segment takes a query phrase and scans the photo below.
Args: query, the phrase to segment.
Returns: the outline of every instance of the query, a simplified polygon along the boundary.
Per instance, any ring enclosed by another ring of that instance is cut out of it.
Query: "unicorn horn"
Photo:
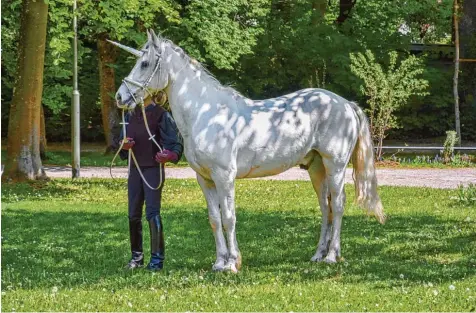
[[[124,45],[108,39],[105,39],[112,44],[117,46],[124,50],[125,50],[134,55],[138,57],[141,57],[143,54],[143,52],[130,47]]]

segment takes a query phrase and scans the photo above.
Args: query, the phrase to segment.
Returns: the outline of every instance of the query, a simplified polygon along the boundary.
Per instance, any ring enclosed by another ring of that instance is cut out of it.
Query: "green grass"
[[[389,219],[385,225],[380,225],[351,204],[354,195],[350,185],[346,186],[348,197],[342,233],[343,262],[333,265],[309,262],[314,252],[319,232],[320,216],[314,192],[308,182],[254,181],[238,181],[237,186],[237,235],[243,258],[243,269],[238,275],[210,271],[215,257],[214,241],[207,217],[205,201],[195,180],[168,180],[164,191],[163,216],[166,235],[166,264],[163,272],[155,274],[143,270],[124,272],[122,268],[128,260],[129,253],[125,180],[96,180],[53,180],[44,185],[2,185],[2,311],[320,311],[475,311],[476,304],[476,208],[451,199],[457,191],[422,188],[380,187],[380,191]],[[145,247],[148,248],[148,232],[145,226]]]
[[[442,157],[436,154],[427,154],[405,153],[399,153],[399,154],[384,156],[384,161],[377,163],[377,167],[386,167],[409,168],[459,168],[476,167],[476,156],[471,154],[455,154],[452,158],[450,162],[444,163]]]

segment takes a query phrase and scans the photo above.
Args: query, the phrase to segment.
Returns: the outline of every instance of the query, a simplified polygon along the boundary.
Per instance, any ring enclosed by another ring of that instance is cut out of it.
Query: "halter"
[[[143,91],[148,92],[149,96],[153,96],[148,87],[150,83],[160,67],[161,58],[162,52],[161,54],[157,54],[158,58],[153,71],[144,83],[141,83],[127,77],[122,80],[122,81],[131,95],[133,100],[135,104],[142,107],[142,112],[146,129],[149,135],[149,140],[152,140],[161,153],[163,150],[162,148],[155,139],[155,133],[153,136],[149,127],[145,110],[144,101],[142,97],[139,102],[128,85],[130,84],[134,85],[140,88],[139,91]],[[162,170],[162,164],[159,164],[160,169],[159,172],[159,184],[155,189],[150,185],[145,178],[142,172],[134,154],[131,147],[128,151],[128,175],[130,175],[131,157],[141,177],[144,182],[149,188],[153,190],[157,190],[161,187],[163,183]],[[122,149],[124,143],[127,143],[126,128],[127,122],[125,122],[125,117],[124,113],[125,109],[122,109],[122,120],[121,124],[123,128],[124,139],[123,140],[111,163],[110,170],[111,177],[113,178],[112,173],[112,167],[116,158],[119,154]],[[146,49],[141,51],[145,53]]]
[[[139,91],[146,91],[152,97],[152,93],[148,90],[148,86],[160,67],[161,60],[162,60],[161,54],[156,54],[158,57],[157,61],[152,72],[144,83],[138,82],[128,77],[124,78],[122,81],[131,95],[136,105],[143,104],[143,98],[141,102],[138,102],[132,91],[129,86],[129,84],[135,85],[136,86],[140,88]],[[146,50],[142,50],[142,53],[146,53],[148,51]]]

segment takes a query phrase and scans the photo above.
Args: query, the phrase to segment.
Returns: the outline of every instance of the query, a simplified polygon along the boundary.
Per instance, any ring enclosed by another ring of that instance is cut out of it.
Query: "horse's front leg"
[[[217,271],[221,271],[225,270],[225,265],[228,259],[228,252],[222,228],[222,223],[220,213],[219,203],[216,186],[214,182],[210,180],[204,179],[201,175],[197,174],[197,179],[206,199],[209,213],[209,221],[215,238],[216,248],[216,260],[212,268],[212,269]]]
[[[220,205],[222,222],[226,233],[228,244],[228,259],[224,269],[237,273],[241,266],[241,256],[236,238],[236,228],[235,199],[235,186],[234,184],[235,176],[233,172],[224,172],[213,176],[213,178],[217,187],[217,191]]]

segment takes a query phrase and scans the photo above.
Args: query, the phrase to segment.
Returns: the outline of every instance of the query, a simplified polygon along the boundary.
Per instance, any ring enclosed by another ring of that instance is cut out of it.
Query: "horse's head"
[[[167,71],[163,69],[165,47],[166,43],[155,35],[152,30],[147,32],[148,36],[148,41],[141,50],[136,50],[118,43],[110,41],[110,42],[131,53],[138,57],[138,60],[130,73],[123,81],[116,94],[117,107],[131,110],[135,108],[137,104],[142,104],[144,99],[166,88],[168,84],[168,75]]]

